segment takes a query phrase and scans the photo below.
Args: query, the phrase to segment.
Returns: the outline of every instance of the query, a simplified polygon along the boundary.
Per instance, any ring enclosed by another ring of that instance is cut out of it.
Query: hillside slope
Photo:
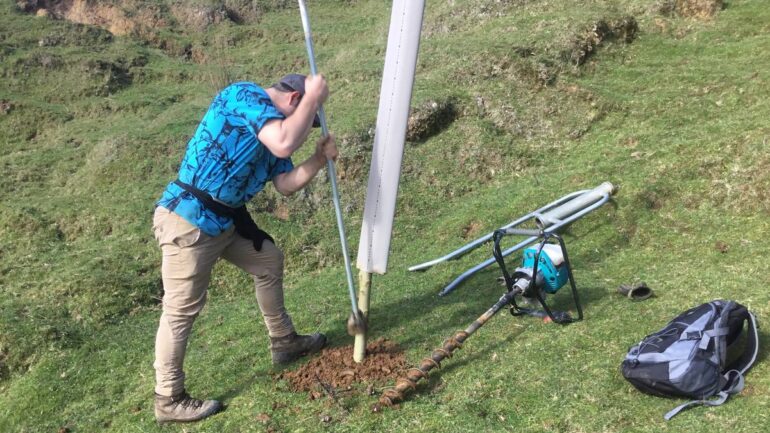
[[[574,225],[565,233],[585,301],[587,321],[563,328],[501,316],[484,328],[446,370],[397,411],[373,416],[362,399],[311,401],[276,384],[248,278],[226,264],[216,265],[208,307],[198,322],[188,365],[192,391],[224,398],[231,409],[191,431],[299,431],[320,414],[332,414],[328,430],[468,431],[706,431],[713,426],[728,426],[737,431],[764,431],[770,379],[763,361],[748,378],[749,389],[721,409],[689,413],[670,426],[658,420],[675,402],[638,395],[616,371],[627,347],[684,308],[715,298],[732,298],[747,304],[765,321],[770,314],[765,265],[770,208],[770,175],[767,171],[770,105],[770,11],[762,0],[734,0],[721,9],[706,1],[593,0],[571,3],[543,0],[428,1],[413,99],[416,134],[406,148],[389,274],[376,278],[372,304],[373,335],[398,340],[414,362],[497,300],[496,269],[481,272],[446,299],[433,295],[460,272],[490,255],[488,248],[422,274],[407,274],[405,267],[449,251],[568,192],[611,181],[621,187],[615,202]],[[287,71],[308,71],[298,13],[293,2],[279,1],[21,1],[0,6],[0,168],[0,431],[78,431],[155,429],[151,413],[152,347],[160,295],[159,252],[149,231],[152,207],[166,183],[173,179],[187,141],[216,91],[229,82],[246,79],[269,85]],[[310,1],[319,66],[333,89],[326,111],[341,148],[340,183],[350,245],[357,244],[390,10],[377,0]],[[275,235],[287,256],[287,302],[301,328],[328,331],[335,345],[349,344],[343,330],[346,291],[328,185],[322,175],[303,192],[285,199],[268,187],[251,206],[260,225]],[[632,304],[613,294],[618,284],[642,278],[659,294],[646,303]],[[260,413],[270,413],[267,423],[253,421]]]

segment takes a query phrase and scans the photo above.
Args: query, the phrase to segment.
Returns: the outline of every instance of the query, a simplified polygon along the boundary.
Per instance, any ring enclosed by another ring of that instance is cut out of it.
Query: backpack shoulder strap
[[[752,367],[756,360],[759,349],[758,344],[759,340],[758,335],[758,327],[754,313],[748,312],[747,323],[748,321],[748,328],[746,346],[743,354],[726,368],[727,371],[736,370],[743,374],[744,374]]]
[[[725,374],[725,378],[727,379],[727,383],[723,389],[712,399],[706,399],[690,401],[676,407],[670,411],[664,416],[665,420],[669,420],[684,410],[697,405],[712,406],[719,406],[726,402],[730,395],[741,392],[744,387],[744,377],[738,370],[732,370]]]

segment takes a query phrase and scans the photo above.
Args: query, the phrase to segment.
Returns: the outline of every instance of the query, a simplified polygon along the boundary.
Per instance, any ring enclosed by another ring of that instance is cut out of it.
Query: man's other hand
[[[329,159],[336,161],[338,154],[338,150],[336,146],[334,135],[330,135],[320,138],[316,143],[316,150],[315,155],[319,162],[323,164]]]

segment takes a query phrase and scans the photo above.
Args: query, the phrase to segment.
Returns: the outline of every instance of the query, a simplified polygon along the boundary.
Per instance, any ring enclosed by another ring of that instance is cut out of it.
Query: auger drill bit
[[[451,358],[454,351],[462,347],[463,343],[501,309],[510,303],[517,292],[512,291],[505,294],[488,310],[464,330],[457,332],[443,343],[442,347],[435,349],[430,356],[423,359],[418,367],[412,368],[407,372],[406,376],[398,379],[395,386],[386,390],[380,397],[378,402],[372,410],[376,412],[380,410],[381,406],[391,406],[403,400],[407,391],[415,389],[418,381],[427,377],[429,372],[434,368],[440,368],[443,359]]]

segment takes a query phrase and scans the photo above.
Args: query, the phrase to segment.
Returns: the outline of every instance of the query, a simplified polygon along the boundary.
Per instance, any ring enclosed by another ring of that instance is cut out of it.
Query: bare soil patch
[[[140,4],[134,1],[114,2],[94,2],[86,0],[17,0],[17,7],[24,12],[33,13],[39,16],[48,16],[77,23],[97,26],[106,29],[114,35],[139,34],[148,29],[153,28],[168,27],[168,22],[163,16],[162,10],[158,5]]]
[[[370,385],[365,392],[372,393],[372,386],[385,384],[389,381],[397,379],[408,367],[404,353],[395,342],[383,338],[379,338],[369,343],[366,350],[367,354],[363,362],[358,364],[353,361],[353,347],[349,346],[329,348],[324,350],[317,356],[296,370],[283,372],[278,377],[287,381],[292,391],[297,392],[308,392],[311,399],[319,398],[325,393],[332,393],[339,390],[352,390],[356,384]]]

